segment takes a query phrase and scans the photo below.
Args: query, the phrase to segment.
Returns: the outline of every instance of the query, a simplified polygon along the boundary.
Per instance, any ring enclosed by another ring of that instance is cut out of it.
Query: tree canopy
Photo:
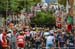
[[[18,12],[23,9],[26,8],[24,9],[29,10],[31,7],[32,6],[36,3],[35,2],[34,0],[0,0],[0,11],[9,11],[16,12],[17,11]]]
[[[51,14],[48,12],[49,13],[44,12],[41,12],[37,13],[37,16],[31,19],[31,24],[39,26],[48,26],[56,24],[55,23],[55,17]]]
[[[66,0],[58,0],[58,3],[63,5],[66,6]]]

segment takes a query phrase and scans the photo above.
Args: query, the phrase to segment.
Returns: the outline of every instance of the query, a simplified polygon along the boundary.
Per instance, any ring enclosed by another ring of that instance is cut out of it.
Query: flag
[[[68,16],[67,21],[67,23],[72,24],[73,24],[73,20],[72,16]]]
[[[72,26],[73,25],[69,24],[67,26],[67,31],[70,32],[71,32],[72,28]]]

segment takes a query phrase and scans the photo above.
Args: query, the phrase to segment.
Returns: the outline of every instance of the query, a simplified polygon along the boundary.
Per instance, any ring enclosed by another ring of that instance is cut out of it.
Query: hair
[[[21,35],[25,34],[21,31],[20,34]]]
[[[49,34],[52,36],[53,36],[53,34]]]
[[[23,28],[23,31],[26,31],[26,28]]]
[[[9,33],[11,33],[11,31],[6,32]]]
[[[23,33],[20,33],[20,35],[23,35]]]

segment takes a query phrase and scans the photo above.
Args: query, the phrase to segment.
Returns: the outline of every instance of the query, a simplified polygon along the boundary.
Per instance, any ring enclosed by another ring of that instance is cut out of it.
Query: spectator
[[[61,32],[60,34],[58,34],[58,45],[60,48],[63,48],[65,43],[65,36],[64,36],[64,33]],[[62,33],[62,34],[61,33]]]
[[[11,33],[11,44],[12,42],[11,47],[12,49],[16,49],[16,38],[18,34],[15,28],[14,27]]]
[[[21,31],[19,36],[18,34],[17,41],[17,47],[21,48],[25,48],[25,43],[26,45],[25,40],[24,33],[22,32]]]
[[[67,39],[69,49],[74,49],[74,37],[72,33],[70,33],[68,40]]]
[[[36,49],[40,49],[41,42],[41,38],[39,34],[36,34],[35,41],[35,47]]]
[[[54,45],[55,36],[54,38],[53,34],[51,34],[47,37],[46,44],[46,49],[52,49]]]

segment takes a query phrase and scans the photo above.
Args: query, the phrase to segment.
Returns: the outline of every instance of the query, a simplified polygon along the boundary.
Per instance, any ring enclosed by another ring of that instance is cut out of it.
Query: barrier
[[[75,47],[60,47],[62,48],[58,47],[53,47],[53,49],[75,49]],[[39,48],[42,49],[46,49],[46,47],[43,48]],[[34,49],[36,48],[32,48],[30,49]],[[51,48],[49,48],[47,47],[49,49]]]

